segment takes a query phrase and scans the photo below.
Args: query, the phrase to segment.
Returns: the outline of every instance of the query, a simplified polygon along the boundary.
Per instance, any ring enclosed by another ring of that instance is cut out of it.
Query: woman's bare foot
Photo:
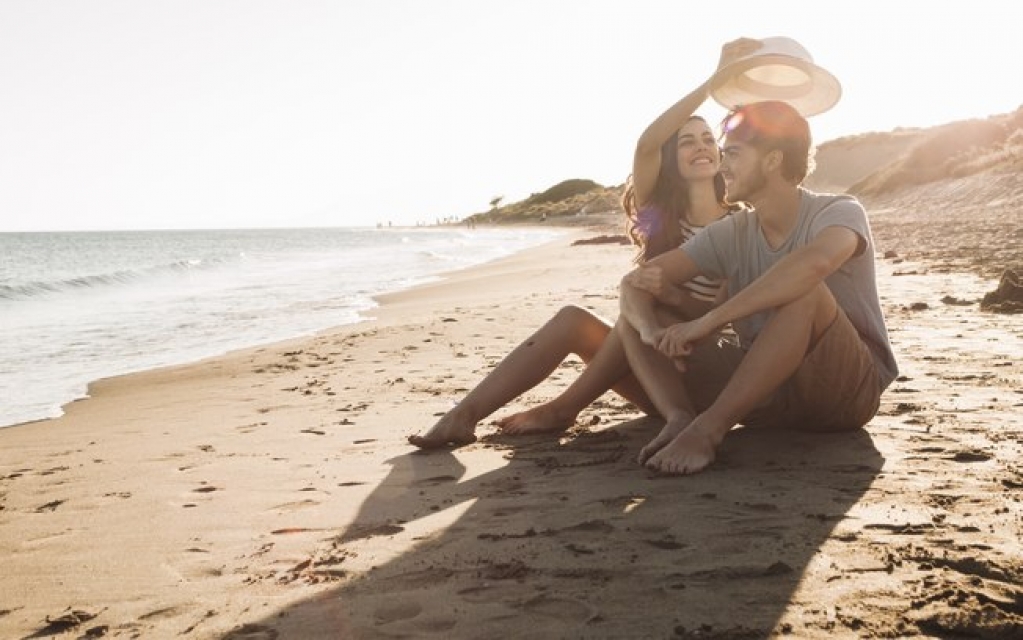
[[[692,422],[692,418],[688,416],[683,416],[667,422],[657,436],[641,449],[636,459],[640,465],[645,465],[650,459],[679,435]]]
[[[568,414],[560,412],[548,403],[512,415],[501,419],[497,423],[498,428],[504,433],[512,435],[521,435],[563,432],[575,424],[577,413]]]
[[[646,462],[645,466],[651,470],[674,475],[687,475],[696,473],[703,470],[714,461],[716,449],[720,442],[720,438],[715,438],[713,434],[694,421],[674,437],[671,442],[662,448]]]
[[[445,447],[458,447],[467,445],[476,441],[475,428],[477,421],[462,416],[463,412],[461,407],[457,406],[442,417],[435,425],[424,434],[408,435],[408,443],[423,449],[433,449]]]

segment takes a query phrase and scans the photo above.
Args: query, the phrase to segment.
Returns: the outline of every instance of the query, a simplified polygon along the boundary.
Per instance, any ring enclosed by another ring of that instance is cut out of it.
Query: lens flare
[[[726,116],[722,125],[722,133],[725,134],[729,133],[738,127],[743,121],[745,117],[743,112],[741,110],[741,106]]]

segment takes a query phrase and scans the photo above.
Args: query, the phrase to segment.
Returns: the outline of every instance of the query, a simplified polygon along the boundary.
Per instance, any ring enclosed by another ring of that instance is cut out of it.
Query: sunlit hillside
[[[907,259],[925,261],[932,269],[971,270],[995,279],[1006,270],[1023,267],[1023,216],[1018,203],[1023,200],[1023,108],[1015,112],[982,120],[961,121],[927,129],[904,130],[844,138],[822,145],[817,156],[818,168],[807,186],[821,190],[846,191],[858,197],[866,206],[880,251],[892,251]]]
[[[814,191],[832,193],[844,193],[852,186],[883,167],[895,161],[926,137],[926,131],[919,129],[901,129],[892,132],[884,133],[869,133],[837,139],[826,143],[817,148],[815,154],[816,168],[804,182],[805,186]]]
[[[492,210],[469,216],[465,221],[483,224],[534,223],[542,221],[555,221],[561,223],[573,220],[583,220],[589,216],[596,216],[621,211],[620,199],[621,185],[606,187],[589,180],[579,179],[570,179],[559,183],[539,193],[535,193],[524,200],[500,206],[501,197],[495,198]]]
[[[989,170],[1023,170],[1023,107],[1015,112],[990,118],[961,121],[926,129],[900,129],[887,133],[872,133],[838,139],[821,145],[816,152],[817,169],[807,181],[807,187],[821,191],[849,192],[861,196],[882,195],[907,187],[974,175]]]

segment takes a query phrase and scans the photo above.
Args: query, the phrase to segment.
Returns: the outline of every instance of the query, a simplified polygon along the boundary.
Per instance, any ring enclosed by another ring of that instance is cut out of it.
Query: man
[[[620,329],[630,366],[667,425],[641,452],[638,460],[651,469],[673,474],[694,474],[709,465],[726,433],[737,424],[830,431],[861,428],[875,415],[881,394],[898,373],[876,291],[873,242],[864,208],[852,197],[815,194],[799,186],[813,165],[811,137],[807,121],[785,102],[760,102],[737,108],[725,120],[722,171],[731,202],[747,201],[753,208],[735,213],[705,228],[676,251],[670,251],[626,276],[622,281]],[[680,322],[638,283],[641,269],[662,268],[665,279],[679,285],[699,275],[727,280],[728,300],[692,322]],[[725,338],[719,331],[731,323],[738,340]]]

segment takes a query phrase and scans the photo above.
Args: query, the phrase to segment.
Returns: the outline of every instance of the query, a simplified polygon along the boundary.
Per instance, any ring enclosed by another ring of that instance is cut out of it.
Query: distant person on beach
[[[666,426],[640,453],[640,461],[652,470],[673,474],[693,474],[712,464],[718,446],[734,426],[794,428],[816,431],[841,431],[861,428],[877,413],[880,395],[898,374],[877,292],[873,240],[864,208],[852,196],[815,194],[799,186],[812,167],[812,143],[808,121],[786,102],[768,101],[737,107],[724,119],[722,172],[730,200],[748,202],[753,208],[735,212],[694,235],[678,250],[667,252],[651,261],[670,285],[679,288],[696,278],[726,279],[729,298],[696,319],[680,316],[646,289],[641,270],[625,275],[621,287],[621,314],[617,328],[631,369]],[[726,339],[719,330],[731,323],[738,339]]]
[[[658,268],[643,266],[651,258],[679,246],[695,232],[736,207],[725,202],[723,181],[719,173],[720,153],[714,133],[704,119],[693,114],[706,95],[695,92],[672,105],[646,128],[637,141],[631,178],[622,197],[629,235],[639,248],[638,267],[630,281],[661,303],[673,309],[676,316],[693,319],[707,312],[722,294],[720,281],[699,276],[678,287],[666,284]],[[506,434],[560,433],[572,426],[580,412],[610,388],[650,414],[656,410],[630,372],[617,332],[609,322],[578,306],[566,306],[512,352],[460,402],[423,435],[409,435],[409,443],[421,448],[459,446],[474,442],[477,423],[547,378],[569,354],[577,354],[587,365],[581,376],[556,398],[528,410],[505,417],[496,424]]]

